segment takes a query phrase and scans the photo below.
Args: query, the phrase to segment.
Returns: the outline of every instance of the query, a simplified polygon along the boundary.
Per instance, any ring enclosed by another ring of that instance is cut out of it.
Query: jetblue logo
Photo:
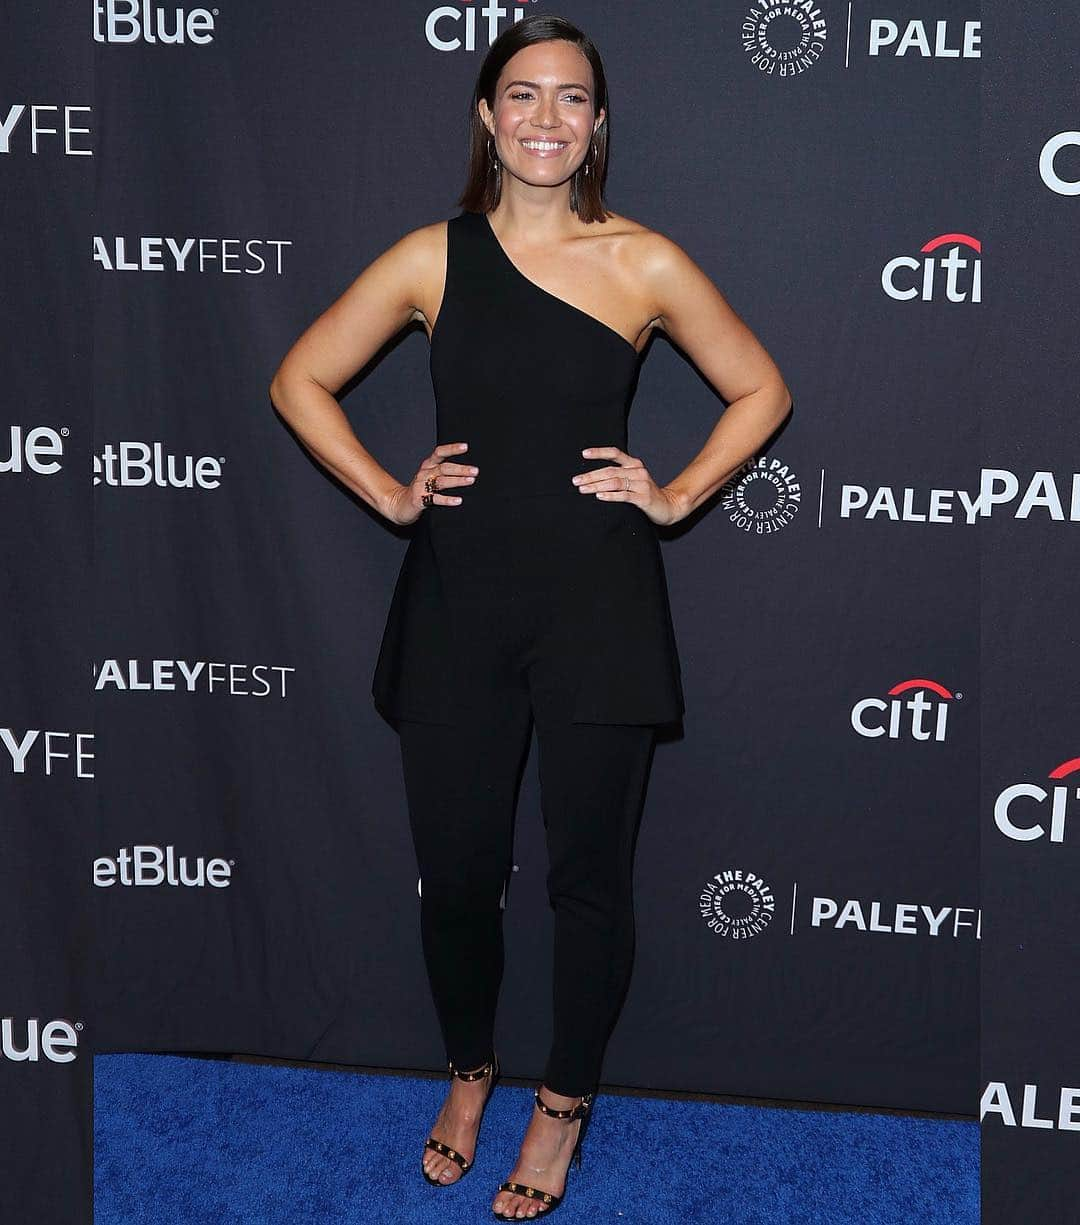
[[[9,428],[7,437],[0,450],[0,473],[31,473],[38,475],[51,476],[61,471],[64,454],[64,439],[68,434],[67,428],[57,430],[43,426],[28,428],[14,425]]]
[[[215,489],[220,486],[223,460],[210,456],[195,457],[191,455],[176,456],[166,452],[161,442],[122,441],[117,444],[106,444],[101,455],[93,456],[93,484],[120,487],[154,486],[160,488],[195,489]]]
[[[179,7],[173,8],[153,7],[148,0],[95,0],[93,7],[93,41],[117,44],[128,44],[142,41],[148,44],[190,44],[204,45],[213,41],[215,33],[215,19],[219,9],[194,8],[186,11]]]
[[[235,861],[216,858],[177,856],[174,846],[137,845],[131,848],[121,848],[115,857],[103,857],[94,860],[92,877],[94,886],[104,888],[114,886],[152,887],[157,886],[227,888],[231,883],[231,872]]]
[[[15,1062],[25,1062],[36,1063],[43,1059],[53,1063],[69,1063],[75,1060],[78,1041],[78,1031],[82,1028],[81,1024],[58,1019],[43,1023],[37,1018],[30,1018],[24,1023],[17,1023],[13,1017],[0,1018],[0,1058]]]

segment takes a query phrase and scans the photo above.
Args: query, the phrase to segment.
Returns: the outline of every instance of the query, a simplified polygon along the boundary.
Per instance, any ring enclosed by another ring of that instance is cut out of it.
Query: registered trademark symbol
[[[76,1021],[74,1028],[78,1031],[82,1031],[85,1025],[80,1021]]]
[[[219,463],[224,463],[225,461],[225,457],[219,457]]]
[[[70,432],[68,427],[61,427],[60,432],[61,436],[67,437]]]
[[[231,859],[228,861],[230,866],[235,866],[235,860]]]
[[[958,700],[963,698],[963,693],[957,690],[954,697]]]

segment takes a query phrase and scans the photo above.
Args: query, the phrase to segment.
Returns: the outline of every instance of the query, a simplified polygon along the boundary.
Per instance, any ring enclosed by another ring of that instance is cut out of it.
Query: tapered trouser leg
[[[634,945],[632,854],[655,733],[653,726],[571,723],[565,720],[569,691],[536,690],[532,690],[538,739],[542,810],[548,854],[547,890],[554,917],[553,1036],[542,1084],[557,1093],[575,1097],[595,1089],[607,1040],[619,1012],[631,970]],[[400,720],[399,731],[411,828],[421,880],[420,924],[425,962],[448,1057],[459,1067],[473,1069],[492,1057],[496,1006],[504,968],[502,891],[511,868],[515,792],[530,735],[530,694],[524,690],[501,696],[489,715],[454,726]]]
[[[410,824],[420,877],[420,926],[424,958],[447,1055],[457,1067],[470,1071],[490,1059],[493,1051],[495,1013],[503,972],[503,889],[512,864],[512,838],[515,790],[531,729],[527,693],[502,697],[489,716],[453,726],[401,720],[398,727]]]
[[[547,886],[554,917],[553,1037],[542,1083],[555,1093],[576,1097],[595,1090],[607,1041],[620,1011],[632,967],[635,937],[632,885],[633,842],[641,811],[655,730],[652,726],[552,723],[537,717],[542,805],[549,859]]]

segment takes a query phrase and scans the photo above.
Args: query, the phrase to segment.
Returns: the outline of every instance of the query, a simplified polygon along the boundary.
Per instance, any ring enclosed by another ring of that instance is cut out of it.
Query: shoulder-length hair
[[[565,40],[577,47],[590,64],[593,76],[593,117],[603,107],[605,116],[592,138],[586,157],[570,179],[570,207],[584,222],[606,221],[608,212],[603,203],[603,185],[607,173],[609,105],[606,77],[599,53],[590,39],[567,19],[556,15],[535,14],[513,23],[495,39],[481,65],[472,98],[469,119],[469,160],[466,185],[457,203],[465,210],[485,213],[496,208],[501,194],[501,173],[489,147],[490,135],[479,115],[478,104],[482,96],[491,110],[495,111],[495,91],[503,67],[520,50],[532,44],[554,40]]]

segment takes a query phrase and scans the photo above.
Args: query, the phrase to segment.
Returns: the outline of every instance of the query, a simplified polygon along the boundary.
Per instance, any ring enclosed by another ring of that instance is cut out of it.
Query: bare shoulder
[[[651,327],[661,330],[684,350],[728,402],[772,382],[782,387],[790,402],[790,395],[772,358],[714,281],[676,241],[657,231],[620,216],[617,223],[630,253],[626,262],[649,309]]]
[[[294,373],[317,382],[335,393],[386,343],[413,320],[430,318],[431,305],[441,297],[446,257],[446,221],[440,221],[405,232],[367,264],[354,278],[342,294],[303,332],[286,355],[273,379],[278,382]]]
[[[403,234],[380,258],[391,261],[399,278],[409,286],[409,301],[413,308],[410,321],[432,320],[442,296],[447,258],[447,218],[417,227]]]
[[[678,262],[680,256],[686,260],[690,259],[678,244],[653,228],[626,216],[610,212],[606,223],[597,223],[597,232],[605,232],[620,240],[620,246],[625,248],[629,259],[639,265],[656,263],[661,266],[672,266]]]
[[[618,232],[626,243],[629,260],[650,278],[661,278],[673,276],[684,276],[700,269],[676,241],[650,227],[628,217],[619,217],[615,215],[607,224],[618,224]]]
[[[665,330],[664,309],[672,291],[704,277],[704,273],[681,246],[663,233],[634,219],[613,212],[605,225],[611,227],[611,237],[616,240],[617,259],[642,299],[650,304],[653,326]]]

